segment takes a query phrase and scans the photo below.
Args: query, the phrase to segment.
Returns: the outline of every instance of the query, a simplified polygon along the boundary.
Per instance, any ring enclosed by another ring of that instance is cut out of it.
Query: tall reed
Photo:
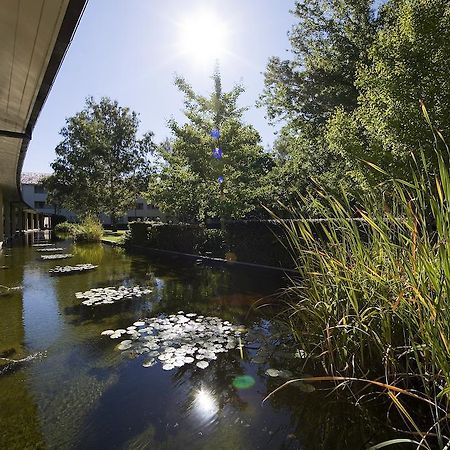
[[[428,163],[423,157],[416,161],[412,181],[390,180],[384,184],[386,199],[381,195],[379,190],[369,193],[361,202],[359,207],[354,207],[344,192],[340,198],[322,193],[319,200],[314,200],[326,221],[312,222],[297,214],[295,207],[289,210],[297,220],[280,221],[285,231],[298,274],[287,293],[290,303],[287,319],[296,338],[313,361],[317,361],[328,375],[335,377],[383,379],[386,386],[398,386],[410,392],[417,392],[427,401],[432,432],[438,436],[439,447],[444,447],[444,428],[448,433],[448,405],[450,390],[450,187],[449,154],[441,136],[436,132],[436,168],[435,173],[431,175]],[[402,412],[400,400],[396,397],[393,401],[410,423],[415,423],[406,410]],[[424,442],[428,431],[417,430]],[[372,165],[373,169],[387,174],[380,168]]]

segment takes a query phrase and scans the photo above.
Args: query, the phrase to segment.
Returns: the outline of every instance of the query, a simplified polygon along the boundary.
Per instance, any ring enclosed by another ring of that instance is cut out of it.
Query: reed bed
[[[322,193],[319,200],[305,198],[301,201],[315,201],[326,221],[312,223],[296,213],[296,208],[288,208],[297,220],[280,221],[286,234],[290,252],[295,260],[297,274],[286,293],[289,305],[285,317],[296,339],[313,363],[320,366],[325,376],[312,380],[354,384],[359,380],[374,385],[388,396],[404,421],[408,435],[404,440],[421,448],[449,448],[450,339],[450,189],[449,152],[441,135],[435,130],[436,158],[434,172],[423,156],[416,161],[412,181],[391,179],[369,194],[356,207],[344,193],[339,197]],[[399,444],[398,439],[380,444],[385,446]],[[373,169],[387,176],[382,169],[370,164]]]

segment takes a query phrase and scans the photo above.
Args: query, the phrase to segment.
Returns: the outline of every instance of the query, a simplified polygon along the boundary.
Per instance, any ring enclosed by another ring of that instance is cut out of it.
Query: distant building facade
[[[32,208],[46,216],[60,216],[65,217],[67,221],[76,222],[78,219],[76,214],[64,208],[60,208],[47,202],[48,195],[42,183],[43,180],[51,174],[45,173],[29,173],[26,172],[22,174],[21,180],[22,196],[24,201]],[[149,204],[142,198],[138,196],[134,208],[129,210],[126,215],[118,219],[118,224],[127,224],[128,222],[150,220],[164,220],[165,216],[161,212],[157,206]],[[110,217],[105,214],[100,214],[100,220],[105,225],[111,225]]]

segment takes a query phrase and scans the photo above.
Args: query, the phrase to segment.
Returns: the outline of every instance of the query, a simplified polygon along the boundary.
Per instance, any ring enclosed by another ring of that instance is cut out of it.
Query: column
[[[0,249],[4,240],[4,212],[3,195],[1,189],[0,190]]]
[[[11,209],[11,219],[12,223],[11,236],[14,236],[17,230],[17,208],[13,206]]]

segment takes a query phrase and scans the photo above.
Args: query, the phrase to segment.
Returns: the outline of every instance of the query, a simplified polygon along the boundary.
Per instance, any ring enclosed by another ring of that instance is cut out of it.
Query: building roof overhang
[[[0,189],[5,197],[12,201],[21,201],[20,179],[23,163],[34,126],[51,88],[88,0],[0,0],[0,180]]]

